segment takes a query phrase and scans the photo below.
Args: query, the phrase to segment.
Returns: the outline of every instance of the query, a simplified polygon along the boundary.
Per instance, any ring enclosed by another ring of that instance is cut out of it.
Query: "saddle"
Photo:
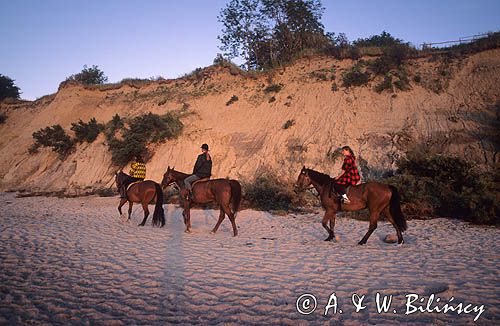
[[[338,197],[342,196],[335,190],[335,187],[334,182],[332,182],[330,188],[330,196],[332,193]],[[351,187],[354,187],[350,185],[348,185],[347,187],[346,185],[345,191],[346,195],[348,195]]]
[[[127,186],[126,191],[128,191],[132,185],[137,184],[144,181],[145,180],[141,181],[136,181],[132,183]]]
[[[206,178],[202,178],[193,182],[191,186],[192,187],[194,187],[194,185],[201,182],[205,182],[210,180],[210,177],[204,177]]]

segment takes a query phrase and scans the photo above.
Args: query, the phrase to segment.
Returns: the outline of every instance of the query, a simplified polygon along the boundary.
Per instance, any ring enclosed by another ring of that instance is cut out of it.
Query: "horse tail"
[[[390,211],[394,219],[394,221],[397,226],[401,232],[403,232],[407,230],[407,225],[405,217],[402,212],[400,204],[400,195],[396,187],[389,185],[390,191],[391,189],[392,195],[390,201]]]
[[[155,209],[153,215],[153,226],[158,226],[163,227],[165,224],[165,219],[163,205],[163,192],[161,186],[157,183],[155,183],[156,195],[156,200]]]
[[[229,180],[229,181],[231,188],[231,201],[234,215],[236,216],[236,214],[239,209],[241,201],[242,196],[242,192],[240,183],[238,181],[234,180]]]

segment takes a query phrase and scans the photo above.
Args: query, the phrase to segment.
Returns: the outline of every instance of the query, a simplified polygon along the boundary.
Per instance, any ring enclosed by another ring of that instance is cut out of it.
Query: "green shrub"
[[[124,127],[124,122],[122,118],[117,114],[115,114],[112,119],[105,125],[104,132],[105,136],[108,141],[112,139],[115,135],[116,132]]]
[[[358,86],[362,86],[367,84],[371,75],[367,72],[362,70],[362,65],[358,64],[355,64],[350,70],[346,71],[342,74],[343,82],[343,86],[345,87]]]
[[[361,56],[361,52],[359,48],[354,46],[350,46],[348,50],[348,57],[353,60],[358,60]]]
[[[163,142],[168,139],[172,139],[178,137],[182,131],[183,125],[178,116],[170,112],[161,116],[156,114],[150,113],[135,117],[130,120],[128,128],[123,128],[122,133],[123,139],[120,140],[113,136],[108,140],[108,145],[112,155],[112,161],[117,166],[124,166],[137,155],[147,156],[147,144],[152,143]],[[118,119],[116,119],[116,123],[119,124]]]
[[[372,72],[377,75],[385,75],[393,70],[401,70],[404,61],[408,59],[413,56],[416,52],[416,50],[405,44],[397,44],[383,48],[383,54],[378,58],[370,62],[369,63],[369,67]]]
[[[289,120],[288,119],[282,127],[283,129],[287,129],[294,125],[295,125],[295,120],[293,119]]]
[[[334,92],[338,91],[339,87],[338,89],[338,86],[336,82],[333,82],[331,88],[332,92]]]
[[[378,93],[380,93],[384,91],[384,90],[388,90],[392,92],[393,90],[392,75],[389,73],[387,73],[384,77],[383,81],[375,86],[375,91]]]
[[[443,82],[438,78],[436,78],[432,80],[426,85],[427,88],[431,90],[435,93],[437,94],[441,94],[444,91],[445,87],[443,84]]]
[[[177,137],[182,133],[183,125],[177,115],[171,112],[169,112],[161,116],[156,114],[150,113],[133,118],[129,126],[132,133],[141,133],[149,136],[149,140],[153,142],[163,142],[168,139],[172,139]]]
[[[402,91],[406,91],[411,89],[410,84],[410,82],[406,72],[403,70],[398,70],[395,74],[398,79],[398,80],[394,82],[394,84],[398,89]]]
[[[99,69],[97,65],[94,65],[90,68],[85,65],[81,72],[76,74],[72,75],[66,79],[66,81],[73,80],[77,81],[83,84],[87,85],[104,84],[108,79],[104,74],[104,72]]]
[[[259,177],[252,184],[244,185],[244,190],[245,198],[253,209],[268,211],[271,210],[289,210],[293,208],[294,195],[292,191],[290,190],[273,175],[264,175]]]
[[[228,106],[239,100],[239,98],[235,95],[234,94],[226,104],[226,106]]]
[[[274,84],[267,86],[264,90],[265,93],[278,92],[282,89],[283,85],[279,84]]]
[[[7,76],[0,74],[0,101],[4,101],[3,100],[8,98],[13,99],[19,99],[20,97],[20,88],[14,84],[14,80]]]
[[[413,76],[413,81],[417,83],[420,83],[422,80],[422,78],[420,74],[415,74],[417,75]]]
[[[497,168],[496,173],[480,173],[474,165],[458,157],[439,155],[430,155],[420,152],[412,152],[399,162],[397,174],[387,181],[396,185],[401,192],[402,200],[413,208],[415,214],[423,213],[418,211],[420,206],[427,213],[439,216],[460,218],[483,224],[500,224],[499,189],[500,175]]]
[[[7,115],[3,113],[0,113],[0,124],[4,124],[5,123],[7,119]]]
[[[403,44],[403,41],[394,37],[389,33],[384,31],[379,35],[373,35],[368,38],[361,38],[352,42],[354,45],[360,47],[388,47]]]
[[[376,75],[386,75],[392,70],[396,68],[396,66],[394,63],[389,57],[382,55],[382,56],[374,60],[369,62],[369,67],[372,72]]]
[[[276,100],[275,96],[273,96],[269,99],[268,103],[271,103],[276,101]]]
[[[394,65],[399,66],[403,64],[405,60],[406,60],[412,57],[416,54],[416,50],[408,45],[406,44],[399,44],[392,46],[385,48],[384,47],[383,53],[384,52],[383,56],[387,57]]]
[[[95,118],[91,118],[87,124],[81,120],[78,121],[78,123],[72,123],[71,131],[74,131],[76,140],[81,143],[85,142],[92,143],[96,139],[100,132],[104,130],[105,126],[97,122]]]
[[[47,147],[51,147],[53,151],[57,152],[62,160],[74,149],[74,142],[65,132],[63,128],[59,125],[52,125],[54,126],[43,128],[38,131],[33,133],[32,135],[35,140],[35,142],[32,147],[29,148],[30,153],[34,153],[40,146]]]

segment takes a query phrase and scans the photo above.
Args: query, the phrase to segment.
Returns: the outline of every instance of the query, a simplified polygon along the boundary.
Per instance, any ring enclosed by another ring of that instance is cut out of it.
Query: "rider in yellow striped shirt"
[[[146,175],[146,166],[141,156],[140,155],[136,155],[136,157],[135,161],[131,163],[131,168],[129,172],[129,178],[124,181],[123,184],[122,188],[120,190],[120,197],[122,198],[126,198],[126,191],[129,185],[134,182],[138,181],[142,181],[145,179]]]

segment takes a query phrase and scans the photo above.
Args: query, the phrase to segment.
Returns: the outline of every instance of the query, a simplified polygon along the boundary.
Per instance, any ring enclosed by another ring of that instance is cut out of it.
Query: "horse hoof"
[[[141,223],[137,225],[141,227],[145,225]]]
[[[210,230],[210,234],[212,234],[212,235],[216,233],[216,232],[212,230],[211,232]]]
[[[359,245],[363,245],[367,243],[363,241],[359,241],[358,244]]]
[[[192,232],[190,230],[186,230],[183,232],[190,234]]]
[[[331,237],[329,237],[324,240],[325,241],[330,241],[334,238]]]

